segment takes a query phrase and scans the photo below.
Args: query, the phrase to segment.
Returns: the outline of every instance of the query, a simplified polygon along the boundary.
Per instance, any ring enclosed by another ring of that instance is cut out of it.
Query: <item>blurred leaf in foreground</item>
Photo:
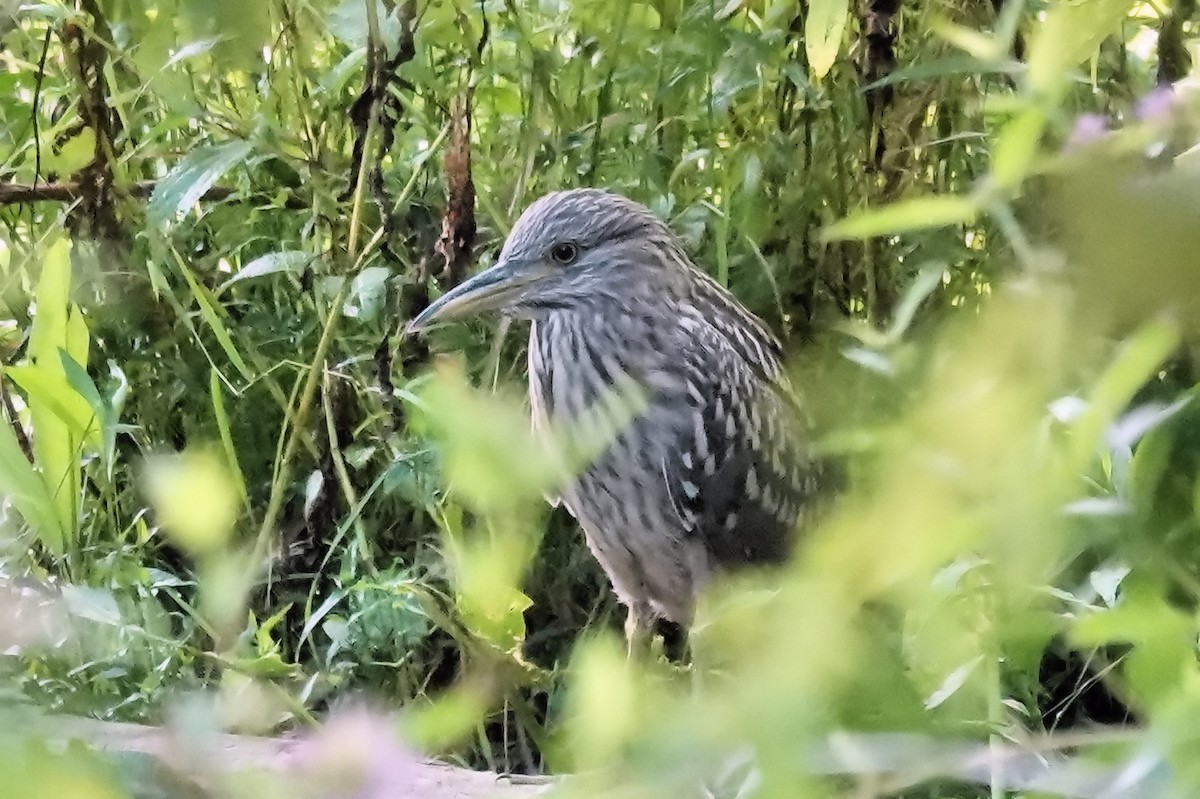
[[[147,460],[145,472],[146,490],[162,526],[180,547],[196,556],[210,554],[222,548],[229,539],[239,514],[240,498],[237,485],[219,455],[208,449],[194,449],[178,455],[154,456]]]

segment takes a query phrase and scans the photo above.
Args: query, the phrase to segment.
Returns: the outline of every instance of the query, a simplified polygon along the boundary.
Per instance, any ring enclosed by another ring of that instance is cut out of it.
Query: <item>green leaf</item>
[[[65,175],[73,174],[92,161],[95,155],[95,134],[91,128],[85,128],[76,135],[71,137],[57,149],[51,148],[43,168]]]
[[[149,224],[166,228],[185,213],[230,169],[245,160],[253,150],[249,141],[235,140],[216,145],[202,146],[191,152],[155,187],[148,206],[147,217]]]
[[[1152,704],[1169,700],[1179,687],[1186,674],[1194,673],[1196,626],[1192,617],[1174,608],[1164,595],[1165,589],[1153,579],[1138,576],[1136,572],[1124,579],[1117,607],[1082,617],[1071,631],[1072,641],[1086,648],[1114,644],[1132,644],[1135,650],[1127,656],[1126,675],[1142,701]]]
[[[59,355],[60,350],[80,349],[78,324],[70,325],[70,269],[69,245],[66,239],[60,238],[50,246],[42,263],[42,273],[36,291],[36,312],[30,337],[29,352],[33,365],[9,368],[9,373],[28,395],[36,462],[53,503],[59,522],[58,527],[63,536],[73,536],[76,525],[76,509],[80,483],[79,464],[79,445],[95,420],[87,402],[68,384]],[[44,539],[51,548],[61,553],[66,538],[54,542]]]
[[[69,435],[79,439],[92,435],[98,428],[96,416],[88,402],[72,385],[67,376],[60,371],[34,365],[24,364],[6,368],[5,373],[26,395],[31,411],[44,411],[52,415],[54,419],[64,424]]]
[[[70,387],[84,399],[91,408],[94,414],[99,417],[104,415],[106,408],[105,402],[91,378],[83,368],[64,350],[59,350],[59,356],[64,372]]]
[[[366,3],[362,0],[344,0],[340,4],[329,12],[326,22],[331,33],[344,44],[353,49],[367,47],[369,34]],[[388,8],[382,0],[372,0],[376,5],[376,13],[380,23],[380,36],[384,42],[395,42],[399,40],[401,29],[398,17],[388,13]]]
[[[0,424],[0,492],[12,505],[43,543],[53,552],[62,553],[65,545],[65,534],[58,516],[54,511],[54,501],[41,477],[26,458],[10,424]]]
[[[192,291],[202,316],[216,337],[221,347],[242,376],[248,380],[254,380],[254,372],[242,357],[233,339],[218,313],[216,302],[207,289],[199,284],[184,261],[176,253],[176,259],[179,269]]]
[[[942,262],[932,262],[923,266],[904,293],[895,310],[892,323],[886,331],[879,331],[865,324],[844,327],[845,331],[857,338],[869,347],[884,348],[893,345],[899,341],[911,323],[920,305],[943,281],[947,267]],[[851,350],[844,354],[864,366],[889,373],[893,366],[885,357],[877,353],[871,354]]]
[[[975,76],[989,74],[999,74],[1019,71],[1019,65],[993,65],[981,62],[976,58],[968,56],[952,56],[921,62],[889,73],[881,78],[861,87],[859,91],[864,92],[904,82],[918,82],[958,75],[968,75]]]
[[[1117,31],[1135,3],[1131,0],[1060,0],[1051,4],[1029,47],[1027,80],[1029,90],[1036,96],[1053,102],[1067,85],[1068,71],[1093,54],[1103,39]]]
[[[349,294],[343,306],[344,315],[365,322],[375,321],[383,306],[386,295],[387,281],[391,274],[390,270],[385,267],[374,266],[362,269],[352,280]]]
[[[222,383],[219,372],[214,368],[210,370],[210,378],[209,385],[214,414],[218,429],[226,462],[243,502],[248,502],[248,495],[243,474],[241,470],[233,440],[229,418],[226,411],[221,387]]]
[[[876,209],[869,209],[852,215],[826,228],[822,234],[822,241],[831,241],[849,239],[860,239],[973,221],[978,211],[974,198],[958,195],[924,197],[901,201]]]
[[[321,604],[315,611],[308,615],[297,643],[297,648],[302,647],[318,624],[344,599],[348,592],[348,588],[338,588],[333,591]]]
[[[65,583],[62,587],[62,595],[69,613],[74,616],[110,626],[119,626],[121,622],[120,610],[112,593],[107,590]]]
[[[129,384],[124,371],[111,359],[108,363],[111,378],[115,380],[116,384],[106,402],[108,414],[103,423],[103,431],[102,456],[106,471],[106,475],[111,479],[115,456],[116,436],[120,428],[120,418],[129,390]]]
[[[1158,370],[1178,345],[1181,333],[1177,325],[1166,320],[1155,320],[1145,324],[1124,342],[1117,355],[1095,384],[1087,399],[1087,409],[1076,422],[1072,445],[1072,454],[1081,472],[1094,451],[1103,444],[1104,432],[1137,392]]]
[[[930,22],[930,29],[938,36],[982,62],[987,63],[995,62],[1003,58],[1006,52],[1006,43],[999,38],[940,18],[936,18]]]
[[[1008,189],[1013,189],[1019,186],[1029,173],[1039,150],[1039,146],[1047,117],[1040,107],[1034,106],[1027,109],[1005,124],[998,136],[993,148],[992,175],[997,184]]]
[[[231,285],[249,279],[257,278],[281,272],[299,272],[316,258],[312,254],[297,250],[285,250],[267,254],[259,257],[247,264],[234,275],[218,287],[215,294],[220,295]]]
[[[850,8],[849,0],[811,0],[805,24],[805,49],[815,79],[820,80],[829,72],[835,62],[839,52]]]
[[[181,548],[197,556],[207,555],[217,551],[229,540],[239,516],[240,495],[223,459],[210,449],[192,449],[180,454],[155,456],[146,460],[145,487],[159,522]]]

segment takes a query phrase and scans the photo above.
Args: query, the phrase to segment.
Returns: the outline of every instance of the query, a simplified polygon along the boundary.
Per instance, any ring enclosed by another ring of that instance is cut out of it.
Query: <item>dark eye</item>
[[[552,260],[561,265],[568,265],[572,263],[577,259],[579,252],[578,246],[572,242],[561,242],[552,246],[548,252]]]

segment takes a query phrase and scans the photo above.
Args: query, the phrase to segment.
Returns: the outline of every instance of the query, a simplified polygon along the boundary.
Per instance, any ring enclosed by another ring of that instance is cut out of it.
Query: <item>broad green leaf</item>
[[[935,34],[982,62],[991,63],[998,61],[1006,55],[1006,45],[1000,38],[942,19],[934,19],[930,24],[930,28]]]
[[[216,145],[201,146],[188,155],[155,187],[148,206],[147,219],[152,226],[169,226],[190,209],[227,171],[245,160],[252,151],[252,143],[242,140],[235,140]]]
[[[73,335],[69,331],[70,256],[68,240],[60,238],[49,247],[43,260],[41,274],[36,292],[37,304],[30,339],[29,354],[33,362],[31,366],[14,367],[13,379],[27,391],[37,466],[52,498],[63,536],[73,536],[76,524],[76,509],[80,481],[79,466],[79,445],[95,418],[85,400],[71,388],[62,367],[59,351],[71,347],[71,338],[76,337],[75,349],[79,347],[77,327]],[[45,541],[55,552],[61,552],[66,540]]]
[[[443,517],[444,551],[454,575],[456,605],[464,623],[471,633],[501,652],[518,652],[525,635],[524,612],[533,602],[518,588],[534,549],[530,538],[510,530],[478,529],[466,534],[455,520]]]
[[[867,238],[973,221],[978,211],[974,198],[958,195],[924,197],[901,201],[879,208],[866,210],[852,215],[826,228],[821,235],[824,241]]]
[[[0,424],[0,494],[4,495],[33,531],[51,551],[60,552],[64,550],[66,535],[55,509],[54,501],[41,477],[26,458],[11,426],[7,424]]]
[[[72,175],[92,161],[95,155],[95,134],[91,128],[85,128],[76,135],[71,137],[58,148],[48,148],[44,168],[58,173],[62,175]]]
[[[5,373],[26,395],[30,409],[45,410],[65,426],[71,436],[80,439],[94,433],[98,426],[97,419],[88,401],[72,385],[67,375],[60,371],[36,365],[23,364],[6,368]]]
[[[805,20],[805,49],[815,79],[820,80],[830,71],[838,56],[850,9],[849,0],[811,0],[808,7],[808,14]]]
[[[195,555],[202,556],[217,551],[228,541],[238,517],[241,502],[238,489],[222,459],[207,449],[188,451],[178,455],[158,456],[148,459],[145,474],[146,489],[159,522],[181,548]]]
[[[1133,651],[1127,657],[1125,674],[1142,701],[1153,703],[1170,699],[1185,674],[1195,671],[1195,648],[1196,628],[1194,619],[1171,605],[1162,594],[1162,587],[1134,572],[1125,578],[1116,607],[1082,617],[1071,631],[1071,639],[1080,646],[1101,646],[1115,644],[1133,644]]]
[[[992,176],[1000,186],[1010,189],[1017,188],[1028,175],[1038,153],[1042,133],[1046,123],[1046,115],[1039,106],[1033,106],[1028,108],[1006,124],[1001,131],[993,148],[992,169]]]
[[[378,316],[386,297],[387,281],[391,274],[390,270],[385,267],[372,266],[361,270],[352,280],[349,294],[343,306],[345,316],[365,322],[374,321]]]
[[[60,350],[65,352],[69,358],[79,365],[84,365],[88,363],[90,344],[90,338],[87,325],[79,308],[72,304],[69,309],[65,332],[65,343]]]
[[[1092,55],[1103,39],[1115,32],[1135,4],[1133,0],[1058,0],[1051,4],[1029,47],[1027,80],[1029,90],[1039,97],[1053,102],[1067,84],[1068,71]]]
[[[58,362],[58,349],[67,346],[67,320],[69,309],[70,271],[70,246],[67,239],[59,237],[48,249],[42,263],[42,271],[36,290],[37,310],[30,336],[29,354],[36,361],[49,361]]]
[[[98,451],[103,448],[103,434],[112,414],[107,402],[102,396],[85,369],[64,350],[60,350],[60,362],[69,387],[84,400],[92,411],[93,417],[88,420],[84,432],[89,444]]]

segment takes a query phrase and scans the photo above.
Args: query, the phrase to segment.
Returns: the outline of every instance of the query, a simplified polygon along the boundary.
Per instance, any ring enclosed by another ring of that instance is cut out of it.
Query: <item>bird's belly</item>
[[[625,417],[623,426],[606,448],[556,493],[582,527],[589,547],[624,603],[686,625],[690,622],[697,593],[707,577],[708,554],[696,538],[689,537],[674,510],[662,470],[667,449],[678,443],[661,437],[668,426],[662,417],[672,404],[671,394],[682,394],[682,386],[664,385],[651,370],[638,370],[649,378],[649,406],[631,421]],[[555,347],[569,339],[570,330],[556,329],[553,317],[532,326],[529,353],[529,389],[534,431],[544,434],[581,422],[600,406],[612,387],[610,373],[621,371],[619,363],[608,364],[605,375],[596,372],[595,359],[585,358],[570,349],[556,354]]]
[[[660,468],[623,456],[622,445],[625,437],[621,435],[610,449],[597,458],[563,493],[564,501],[583,529],[589,548],[608,576],[617,594],[625,604],[651,610],[658,615],[681,624],[690,624],[697,594],[708,578],[708,554],[699,541],[687,535],[671,507]]]

